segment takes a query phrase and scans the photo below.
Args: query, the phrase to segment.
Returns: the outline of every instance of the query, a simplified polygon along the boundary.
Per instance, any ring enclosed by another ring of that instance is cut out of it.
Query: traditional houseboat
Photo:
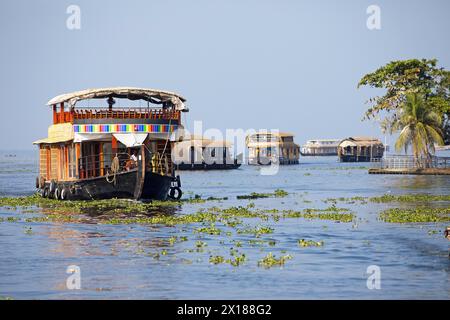
[[[337,153],[338,146],[341,140],[337,139],[318,139],[316,140],[308,140],[305,145],[302,146],[300,150],[301,155],[306,156],[335,156],[339,153]]]
[[[285,164],[298,164],[299,162],[300,146],[294,142],[294,135],[289,133],[258,132],[247,136],[246,143],[248,150],[248,164],[255,165],[268,165],[276,163],[284,165]]]
[[[36,180],[36,186],[44,197],[50,197],[62,200],[70,199],[100,199],[115,198],[154,199],[181,198],[180,179],[175,173],[171,157],[172,144],[182,137],[181,112],[188,111],[183,97],[175,93],[150,89],[120,87],[114,88],[92,89],[61,95],[50,100],[47,104],[53,108],[53,123],[48,130],[48,137],[34,142],[39,148],[39,175]],[[99,101],[100,98],[107,102],[105,106],[81,106],[82,102]],[[145,107],[133,107],[131,100],[145,104]],[[114,107],[114,103],[124,101],[127,105],[120,107]]]
[[[369,162],[373,160],[381,159],[383,156],[385,148],[383,144],[380,140],[376,138],[366,137],[350,137],[343,140],[339,143],[338,150],[338,156],[341,162]]]
[[[226,141],[214,140],[196,136],[190,136],[175,144],[173,155],[174,163],[177,170],[213,170],[236,169],[240,167],[242,161],[240,156],[237,157],[233,155],[232,148],[232,144]]]

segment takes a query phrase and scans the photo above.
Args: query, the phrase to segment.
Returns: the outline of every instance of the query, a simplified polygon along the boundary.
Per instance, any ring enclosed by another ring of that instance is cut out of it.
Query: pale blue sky
[[[203,120],[205,128],[273,128],[294,132],[299,143],[311,138],[340,138],[353,135],[382,135],[376,123],[360,121],[366,108],[364,103],[368,96],[375,94],[373,89],[355,89],[361,76],[392,60],[415,58],[438,58],[441,66],[448,68],[450,64],[450,44],[448,40],[450,1],[370,0],[325,1],[251,0],[106,1],[2,0],[0,4],[0,31],[1,39],[0,62],[1,102],[0,133],[2,138],[0,149],[32,149],[32,141],[46,136],[47,128],[51,121],[51,112],[44,104],[51,98],[59,94],[93,87],[122,86],[150,87],[175,91],[185,96],[191,110],[187,121]],[[366,28],[366,9],[371,3],[381,7],[381,30],[371,31]],[[81,30],[67,30],[66,25],[66,9],[71,3],[81,7]]]

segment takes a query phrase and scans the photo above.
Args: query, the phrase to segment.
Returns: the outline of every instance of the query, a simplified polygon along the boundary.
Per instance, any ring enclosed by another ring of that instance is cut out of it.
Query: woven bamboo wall
[[[47,149],[42,147],[40,149],[40,153],[39,160],[40,158],[39,165],[39,175],[44,178],[47,179]]]

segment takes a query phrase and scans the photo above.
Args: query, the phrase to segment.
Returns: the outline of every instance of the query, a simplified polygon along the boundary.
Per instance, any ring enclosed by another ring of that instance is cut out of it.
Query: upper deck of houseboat
[[[246,144],[249,151],[249,164],[266,164],[274,162],[270,159],[276,158],[280,164],[297,164],[299,159],[300,146],[294,142],[294,137],[293,133],[281,132],[260,131],[246,136]]]
[[[47,105],[52,107],[53,111],[53,124],[70,123],[74,124],[99,123],[104,123],[106,120],[114,123],[124,119],[131,120],[170,120],[177,124],[180,119],[180,113],[188,110],[184,104],[185,98],[177,94],[172,92],[150,89],[122,87],[114,88],[90,89],[62,95],[56,97],[50,100]],[[137,100],[143,100],[147,102],[147,106],[144,107],[128,106],[113,107],[116,102],[114,98],[120,99]],[[78,106],[77,102],[95,99],[103,99],[107,99],[108,106],[95,106],[88,105]]]
[[[308,140],[301,148],[301,154],[307,156],[320,156],[337,155],[338,146],[342,139],[315,139],[313,140]]]
[[[292,133],[284,132],[277,132],[261,131],[247,136],[246,141],[248,147],[259,146],[278,146],[284,144],[294,144],[294,136]]]

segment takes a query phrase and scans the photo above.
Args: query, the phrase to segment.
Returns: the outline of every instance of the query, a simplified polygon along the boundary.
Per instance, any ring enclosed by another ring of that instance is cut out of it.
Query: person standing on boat
[[[137,156],[137,151],[133,151],[132,155],[130,156],[130,160],[132,160],[135,166],[136,164],[137,166],[137,159],[138,161]]]
[[[136,167],[137,165],[137,160],[138,160],[136,155],[137,153],[136,151],[132,151],[132,153],[129,159],[129,160],[126,161],[125,168],[128,171]]]

